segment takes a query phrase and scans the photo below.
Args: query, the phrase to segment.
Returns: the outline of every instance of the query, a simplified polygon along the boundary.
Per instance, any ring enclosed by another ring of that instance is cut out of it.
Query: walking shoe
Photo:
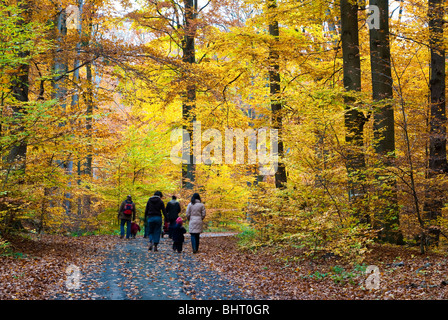
[[[151,241],[149,246],[148,251],[152,251],[153,245],[152,241]]]

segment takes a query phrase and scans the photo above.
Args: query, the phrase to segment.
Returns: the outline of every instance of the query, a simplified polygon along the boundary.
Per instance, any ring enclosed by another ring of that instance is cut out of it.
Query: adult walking
[[[203,230],[203,221],[206,215],[206,212],[204,204],[201,201],[200,195],[198,193],[194,193],[191,199],[191,201],[188,205],[186,213],[186,216],[189,221],[189,232],[191,235],[191,241],[193,253],[197,252],[199,248],[199,242],[200,234]]]
[[[147,222],[148,227],[149,245],[148,251],[151,251],[154,246],[154,251],[158,251],[157,248],[160,240],[162,223],[162,214],[166,219],[166,212],[164,203],[162,200],[163,195],[160,191],[156,191],[152,197],[150,197],[147,203],[145,211],[145,219]]]
[[[172,195],[172,200],[169,201],[166,206],[167,217],[169,224],[169,238],[172,238],[172,231],[180,212],[181,212],[181,208],[180,204],[177,200],[177,197],[174,195]]]
[[[122,202],[119,208],[117,218],[121,220],[120,227],[120,238],[124,238],[125,231],[124,228],[125,224],[126,226],[126,239],[129,239],[131,234],[131,222],[135,220],[136,211],[136,207],[132,200],[132,199],[131,195],[128,195],[126,199]]]

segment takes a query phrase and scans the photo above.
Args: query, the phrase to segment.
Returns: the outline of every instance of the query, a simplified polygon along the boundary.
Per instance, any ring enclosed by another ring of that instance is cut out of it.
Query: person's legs
[[[157,251],[157,247],[160,240],[161,235],[162,223],[162,218],[160,217],[154,217],[154,223],[153,221],[154,226],[153,237],[154,247],[155,245],[154,250]]]
[[[193,252],[194,252],[195,248],[195,240],[194,233],[190,233],[190,239]]]
[[[183,242],[177,242],[176,245],[176,251],[180,253],[182,252],[183,246]]]
[[[196,252],[198,252],[199,248],[199,238],[201,234],[200,233],[196,233],[195,235],[196,239]]]
[[[124,226],[126,221],[125,219],[121,219],[120,226],[120,238],[123,238],[124,236],[125,231],[124,230]]]
[[[148,238],[149,236],[149,217],[147,217],[145,218],[144,231],[144,238]]]
[[[175,219],[170,219],[169,222],[169,226],[168,230],[169,238],[172,239],[173,228],[175,224]]]
[[[131,234],[131,220],[126,220],[126,239],[129,239]]]
[[[191,241],[193,253],[196,253],[198,251],[199,243],[199,233],[191,233]]]
[[[148,219],[149,233],[149,237],[150,243],[149,250],[153,250],[152,249],[153,244],[155,247],[155,251],[157,251],[157,246],[160,240],[161,231],[162,223],[162,219],[163,218],[155,216],[157,217],[149,217]]]
[[[153,247],[153,233],[154,225],[152,217],[148,217],[147,221],[148,227],[149,246],[149,249],[147,250],[151,251]]]

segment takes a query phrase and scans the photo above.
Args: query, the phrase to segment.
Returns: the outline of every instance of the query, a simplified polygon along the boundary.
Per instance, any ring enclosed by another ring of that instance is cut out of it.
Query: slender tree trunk
[[[92,175],[93,150],[92,146],[92,142],[93,118],[93,86],[92,67],[90,63],[86,65],[87,88],[86,115],[86,127],[88,138],[88,149],[85,161],[84,172],[87,175],[91,177]]]
[[[87,133],[87,154],[85,160],[83,174],[91,179],[93,175],[93,149],[92,142],[93,120],[93,111],[94,107],[93,102],[93,84],[92,67],[91,63],[86,65],[87,90],[86,95],[86,123],[85,125]],[[90,195],[87,194],[83,196],[83,207],[85,212],[89,214],[91,211],[91,204],[92,200]],[[91,189],[88,185],[86,189]]]
[[[353,104],[355,100],[350,94],[350,92],[357,92],[361,91],[361,71],[359,47],[358,22],[358,5],[351,0],[340,0],[341,22],[341,39],[343,59],[343,81],[345,89],[348,90],[349,96],[345,98],[346,107],[345,118],[345,123],[347,150],[347,166],[349,190],[349,200],[362,199],[365,193],[365,188],[364,183],[365,179],[363,171],[365,170],[364,143],[364,125],[367,119],[361,111],[357,110]],[[368,218],[364,216],[359,216],[363,222],[368,222]]]
[[[79,13],[73,13],[75,14],[79,14],[78,19],[74,19],[74,23],[78,22],[75,26],[75,32],[79,35],[79,40],[76,46],[76,53],[74,61],[73,83],[79,83],[79,68],[80,62],[79,58],[81,47],[82,25],[82,18],[83,0],[78,0],[78,9]],[[82,196],[79,196],[77,200],[77,213],[78,215],[75,227],[75,230],[79,232],[79,220],[83,210],[82,203]],[[79,98],[78,87],[72,97],[71,104],[72,108],[76,108],[79,103]],[[80,185],[81,183],[81,178],[82,174],[81,169],[81,164],[78,159],[77,166],[77,184]],[[66,193],[66,198],[68,202],[71,201],[72,196],[70,193]],[[73,160],[69,160],[70,166],[73,171]]]
[[[74,27],[79,38],[78,42],[76,45],[76,56],[74,61],[74,65],[73,82],[78,83],[80,78],[79,71],[80,62],[79,57],[81,48],[84,44],[81,39],[82,39],[83,29],[82,30],[83,12],[83,7],[84,5],[83,0],[78,0],[77,6],[78,12],[77,14],[79,19],[74,19],[74,21],[78,23]],[[78,203],[77,207],[78,219],[75,228],[79,233],[79,221],[82,217],[82,214],[86,211],[85,200],[86,196],[83,194],[78,196],[77,203]],[[83,164],[82,160],[78,159],[77,166],[77,176],[78,174],[77,183],[79,187],[81,184],[83,173]],[[75,108],[79,103],[79,94],[77,88],[75,93],[72,97],[72,107]],[[86,103],[88,110],[89,106],[88,103]],[[86,89],[89,91],[90,87]],[[87,112],[87,118],[89,117]]]
[[[379,11],[379,29],[370,27],[370,45],[373,100],[377,102],[383,102],[374,113],[374,142],[375,150],[383,166],[392,166],[395,155],[394,108],[387,100],[393,98],[389,36],[389,5],[388,0],[370,0],[370,6],[374,5],[378,7]],[[403,243],[403,238],[401,233],[398,229],[399,225],[399,212],[396,191],[396,180],[389,174],[385,173],[377,176],[379,186],[380,197],[384,202],[383,206],[377,216],[383,230],[379,233],[380,239],[392,243]]]
[[[68,70],[67,62],[64,56],[61,52],[61,45],[63,40],[67,34],[66,21],[66,13],[64,9],[58,8],[59,12],[56,18],[56,34],[57,42],[59,45],[56,49],[53,65],[54,80],[52,83],[54,90],[54,98],[58,99],[62,108],[65,110],[66,106],[65,101],[64,101],[67,91],[65,87],[65,75]]]
[[[270,67],[269,72],[269,81],[271,101],[272,123],[273,129],[278,130],[278,167],[275,173],[275,182],[276,188],[280,188],[282,189],[286,187],[287,180],[286,169],[283,160],[284,152],[283,135],[282,112],[282,102],[279,96],[281,92],[280,82],[279,61],[278,45],[279,39],[279,25],[274,11],[277,7],[276,0],[268,0],[269,26],[269,34],[274,40],[269,47],[269,63]]]
[[[93,85],[94,85],[92,69],[92,63],[88,63],[86,66],[86,74],[87,86],[85,94],[86,114],[86,119],[85,126],[87,134],[87,152],[84,165],[83,170],[81,170],[82,174],[91,179],[93,174],[93,168],[92,170],[93,160],[93,150],[92,141],[94,101]],[[95,10],[94,4],[92,2],[90,13],[88,16],[88,20],[87,41],[81,45],[83,46],[89,46],[93,30],[93,25],[92,21]],[[91,204],[92,200],[90,194],[83,195],[83,209],[88,215],[91,211]],[[87,185],[87,189],[90,189],[89,185]]]
[[[446,105],[445,98],[445,50],[443,44],[443,34],[444,0],[429,0],[428,16],[429,21],[431,60],[430,67],[430,110],[429,129],[430,133],[429,140],[429,149],[428,178],[434,178],[441,174],[447,174],[448,168],[446,153],[446,116],[445,109]],[[427,231],[432,237],[431,242],[438,245],[440,229],[437,226],[437,218],[442,215],[443,200],[441,197],[444,192],[435,182],[434,187],[428,188],[424,208],[425,216],[428,227]]]
[[[68,65],[67,60],[62,51],[62,44],[67,34],[67,28],[66,23],[67,17],[65,8],[58,6],[58,12],[55,23],[56,29],[56,40],[59,46],[57,46],[54,58],[53,67],[54,79],[52,83],[54,91],[54,98],[58,100],[64,112],[66,109],[66,103],[65,101],[67,93],[66,84],[66,74],[68,70]],[[65,170],[65,173],[72,174],[73,168],[73,161],[69,158],[65,160],[56,160],[57,165]],[[70,194],[64,192],[64,198],[63,205],[67,214],[69,214],[71,210]],[[65,126],[65,123],[60,123],[59,127]]]
[[[196,159],[194,158],[193,147],[193,123],[195,119],[194,111],[196,99],[196,85],[191,80],[187,79],[187,86],[184,100],[182,108],[182,116],[184,123],[183,127],[189,134],[189,139],[183,141],[184,145],[188,143],[188,162],[183,164],[182,165],[182,186],[187,189],[192,189],[195,181],[195,167]],[[185,14],[184,20],[185,22],[184,29],[183,52],[183,62],[187,63],[192,65],[196,63],[195,58],[195,20],[197,9],[197,0],[184,0]]]

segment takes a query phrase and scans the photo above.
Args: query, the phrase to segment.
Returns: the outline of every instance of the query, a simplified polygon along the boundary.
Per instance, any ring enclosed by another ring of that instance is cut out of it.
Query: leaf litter
[[[0,299],[36,300],[51,299],[177,299],[277,299],[281,300],[302,299],[396,299],[448,299],[448,266],[446,255],[433,253],[422,255],[410,248],[387,245],[374,245],[362,265],[350,265],[331,255],[316,257],[306,256],[301,250],[278,246],[260,248],[256,251],[245,250],[238,247],[237,238],[231,235],[220,237],[202,237],[199,253],[192,255],[189,243],[185,243],[183,252],[179,254],[171,251],[171,240],[162,240],[159,252],[147,252],[147,239],[122,240],[115,236],[96,236],[68,237],[57,235],[44,235],[37,237],[17,237],[9,239],[10,249],[14,254],[0,256]],[[68,290],[65,285],[67,265],[79,266],[82,274],[80,288],[76,290]],[[380,285],[378,290],[366,288],[366,265],[377,265],[380,271]]]
[[[256,251],[244,250],[238,247],[236,237],[209,238],[201,244],[203,250],[198,256],[203,262],[207,263],[216,271],[226,274],[237,285],[257,299],[302,300],[322,300],[326,299],[337,300],[360,299],[368,300],[379,299],[409,300],[414,299],[422,300],[427,299],[448,299],[448,265],[446,254],[429,253],[421,256],[417,249],[408,247],[376,244],[372,246],[363,263],[355,265],[344,262],[333,255],[324,255],[317,257],[306,256],[302,250],[281,246],[260,248]],[[368,265],[376,265],[380,272],[378,289],[367,289],[366,282],[368,275],[366,269]]]

